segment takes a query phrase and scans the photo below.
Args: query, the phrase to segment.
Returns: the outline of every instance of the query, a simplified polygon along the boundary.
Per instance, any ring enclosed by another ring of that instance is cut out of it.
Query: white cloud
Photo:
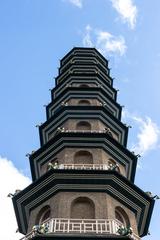
[[[133,144],[132,149],[136,153],[143,155],[150,151],[151,150],[157,148],[159,143],[160,137],[160,129],[154,121],[149,117],[144,117],[144,118],[137,116],[134,114],[130,114],[130,113],[126,111],[124,112],[123,113],[123,118],[127,119],[128,118],[132,120],[134,125],[135,123],[138,127],[137,139],[137,143],[135,144]]]
[[[0,217],[1,235],[1,239],[10,240],[16,240],[20,239],[23,235],[19,233],[16,233],[17,227],[16,219],[15,216],[13,208],[12,200],[8,197],[7,196],[9,192],[14,193],[16,189],[22,189],[28,185],[29,185],[31,181],[30,180],[29,178],[24,176],[20,171],[16,169],[12,162],[8,160],[5,158],[0,157]]]
[[[100,51],[105,55],[108,53],[116,53],[120,55],[121,57],[126,51],[127,47],[126,47],[124,38],[121,36],[116,37],[111,34],[108,32],[99,30],[98,32],[97,30],[97,44]]]
[[[133,29],[135,28],[137,17],[137,13],[138,11],[136,5],[135,6],[132,0],[111,0],[112,4],[112,5],[117,11],[120,15],[120,19],[121,18],[123,22],[127,22],[128,23],[130,28]]]
[[[133,150],[143,155],[150,150],[151,150],[157,147],[160,135],[160,130],[157,125],[157,124],[152,121],[151,118],[147,117],[146,117],[143,119],[139,117],[134,117],[133,120],[139,125],[139,129],[140,131],[137,136],[138,140],[138,142],[133,148]]]
[[[102,31],[101,29],[94,29],[89,25],[87,25],[83,36],[83,45],[86,47],[91,47],[95,46],[102,54],[107,55],[111,55],[116,54],[121,56],[125,54],[127,47],[125,43],[125,39],[121,36],[115,36],[110,33],[106,31]]]
[[[83,4],[82,5],[82,0],[68,0],[68,2],[69,2],[77,7],[82,8]]]
[[[93,47],[93,43],[91,39],[91,35],[92,29],[90,25],[87,25],[85,29],[85,33],[83,39],[83,45],[87,47]]]

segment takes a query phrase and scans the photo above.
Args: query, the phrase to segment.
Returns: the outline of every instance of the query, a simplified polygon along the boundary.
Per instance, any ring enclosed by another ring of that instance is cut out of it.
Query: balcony
[[[40,234],[45,234],[49,235],[58,233],[65,234],[70,234],[68,233],[75,234],[90,234],[119,235],[118,230],[122,225],[118,220],[108,219],[72,219],[58,218],[54,218],[47,221],[42,224],[43,228],[39,229],[39,231],[35,230],[36,226],[34,226],[33,230],[28,234],[24,237],[19,240],[28,240],[32,239],[35,235]],[[133,234],[129,235],[132,240],[140,240],[139,236],[138,236],[133,233]]]

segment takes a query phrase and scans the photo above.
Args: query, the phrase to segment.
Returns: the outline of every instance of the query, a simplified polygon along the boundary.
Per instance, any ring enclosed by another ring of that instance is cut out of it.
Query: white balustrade
[[[68,234],[66,233],[79,234],[84,234],[88,233],[101,234],[108,235],[106,234],[115,235],[119,235],[118,232],[119,227],[122,225],[119,221],[111,219],[74,219],[58,218],[54,218],[44,223],[46,225],[48,230],[45,234],[50,234],[61,233]],[[32,231],[24,237],[19,240],[29,240],[37,234],[33,231]],[[137,235],[133,234],[133,236],[132,236],[134,240],[140,240],[140,239]]]
[[[74,133],[105,133],[108,131],[104,130],[64,130],[66,129],[62,130],[63,132]]]
[[[60,169],[72,169],[77,170],[75,169],[80,170],[78,169],[83,170],[108,170],[109,168],[110,167],[106,164],[61,164],[57,167]]]

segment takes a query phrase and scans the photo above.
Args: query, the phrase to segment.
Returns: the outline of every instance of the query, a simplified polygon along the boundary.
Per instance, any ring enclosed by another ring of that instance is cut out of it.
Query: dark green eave
[[[101,77],[100,73],[88,73],[84,74],[83,72],[81,73],[76,73],[72,72],[70,73],[69,73],[63,76],[63,82],[67,79],[69,78],[67,77],[74,76],[79,76],[86,77],[88,76],[93,77],[97,76],[98,78],[102,79],[102,75]],[[106,80],[106,84],[109,86],[113,87],[113,79],[110,75],[106,74],[104,78],[103,76],[103,81]],[[58,83],[59,80],[62,75],[58,75],[55,79],[56,86],[60,84],[60,82]]]
[[[54,115],[51,117],[46,119],[49,119],[46,121],[39,127],[40,141],[41,147],[44,143],[43,137],[42,133],[43,129],[53,121],[55,121],[57,117],[58,117],[65,114],[66,115],[70,113],[72,110],[73,116],[76,114],[78,114],[80,111],[80,116],[83,116],[84,119],[86,113],[87,114],[87,118],[89,114],[91,118],[92,116],[94,116],[93,120],[94,119],[96,115],[98,116],[99,115],[103,117],[104,114],[106,117],[106,119],[111,119],[109,120],[105,120],[112,122],[113,130],[115,128],[119,129],[115,126],[117,125],[124,131],[124,135],[123,144],[126,148],[127,143],[128,133],[128,127],[125,125],[109,112],[105,107],[101,106],[61,106],[58,111],[56,111]],[[82,111],[83,109],[83,113]]]
[[[44,202],[59,192],[65,191],[66,192],[77,192],[81,191],[85,192],[105,192],[109,194],[118,201],[123,204],[136,214],[138,230],[140,236],[143,236],[147,234],[150,221],[154,204],[154,200],[139,188],[117,172],[115,171],[107,171],[99,170],[95,171],[81,170],[63,170],[57,169],[55,170],[51,170],[49,171],[41,177],[19,193],[12,198],[13,202],[19,230],[21,233],[26,234],[28,226],[29,216],[30,211],[35,208],[39,206]]]
[[[65,94],[76,94],[76,98],[80,97],[79,96],[79,94],[83,94],[83,95],[88,97],[93,95],[94,94],[99,94],[97,95],[101,96],[107,101],[114,106],[114,108],[118,110],[118,119],[120,120],[121,118],[122,106],[118,103],[111,97],[107,94],[106,95],[106,91],[102,88],[98,87],[81,88],[75,87],[66,87],[68,88],[64,88],[62,92],[54,99],[53,98],[51,103],[50,103],[46,106],[46,110],[49,111],[49,108],[53,105],[58,101],[63,101],[63,98]],[[54,100],[54,102],[52,101]],[[47,115],[48,117],[48,114]]]
[[[70,54],[72,57],[72,53],[73,54],[75,50],[80,50],[84,51],[85,49],[86,53],[88,51],[93,51],[102,58],[105,63],[106,63],[106,67],[108,67],[108,61],[96,48],[82,47],[75,47],[69,51],[60,61],[61,66],[62,64],[62,63],[65,59],[69,57]]]
[[[68,234],[53,234],[55,235],[51,234],[46,234],[44,235],[38,235],[32,238],[34,240],[46,240],[48,239],[53,240],[51,239],[56,240],[93,240],[91,239],[95,240],[98,239],[103,240],[107,240],[107,239],[111,240],[115,240],[119,239],[124,240],[122,239],[126,240],[130,240],[132,239],[128,236],[111,235],[107,234],[108,235],[95,234],[91,235],[87,234],[72,234],[74,235]]]
[[[105,82],[105,83],[108,87],[110,90],[110,91],[114,93],[114,97],[112,97],[114,101],[115,100],[116,102],[117,96],[117,90],[110,85],[102,79],[100,78],[102,77],[97,78],[103,82]],[[60,82],[59,84],[54,87],[51,91],[51,96],[52,100],[55,99],[54,95],[56,94],[54,94],[64,83],[65,82]],[[73,73],[69,75],[71,75],[71,76],[75,73]],[[97,79],[93,77],[93,81],[95,79]],[[62,88],[66,88],[66,84],[65,86]],[[76,76],[79,74],[75,74]],[[107,90],[106,91],[107,93]]]
[[[84,148],[89,146],[92,147],[97,147],[105,149],[106,148],[110,149],[116,156],[116,153],[120,157],[123,155],[121,154],[125,155],[130,163],[129,176],[128,178],[133,182],[134,182],[135,175],[137,163],[137,157],[131,152],[112,137],[109,135],[105,133],[100,133],[76,132],[78,133],[72,132],[63,132],[56,135],[48,142],[32,154],[29,158],[30,162],[31,172],[33,180],[36,180],[37,177],[39,177],[39,173],[37,171],[37,159],[39,159],[38,161],[43,158],[49,154],[53,151],[58,148],[62,148],[62,146],[73,146],[82,147]]]
[[[63,91],[57,96],[58,97],[51,99],[55,101],[63,96],[66,92],[71,91],[76,92],[74,91],[85,92],[83,93],[90,91],[88,92],[92,92],[90,93],[98,91],[104,94],[104,96],[106,96],[114,105],[115,103],[115,107],[116,105],[118,109],[119,108],[120,111],[121,109],[121,105],[115,101],[112,97],[108,95],[104,89],[100,87],[88,87],[84,88],[72,87],[68,86],[68,87],[63,89]]]

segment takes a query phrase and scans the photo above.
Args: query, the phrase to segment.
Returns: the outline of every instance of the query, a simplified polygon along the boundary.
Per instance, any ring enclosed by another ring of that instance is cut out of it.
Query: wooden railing
[[[34,230],[19,240],[28,240],[32,239],[35,235],[40,234],[48,234],[61,233],[66,234],[70,233],[75,234],[84,234],[88,233],[101,234],[108,235],[106,234],[113,235],[119,235],[118,230],[121,226],[122,225],[119,221],[111,219],[72,219],[58,218],[54,218],[43,223],[43,226],[45,226],[45,230],[43,233],[43,231],[38,233],[34,231]],[[137,240],[141,240],[140,239],[137,235],[133,234],[131,239]]]

